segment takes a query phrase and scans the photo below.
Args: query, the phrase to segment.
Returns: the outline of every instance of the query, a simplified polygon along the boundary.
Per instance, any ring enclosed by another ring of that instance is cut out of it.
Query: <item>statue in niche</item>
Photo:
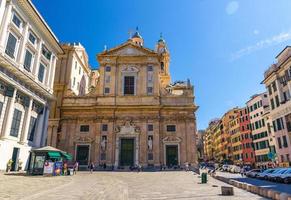
[[[151,151],[153,148],[153,140],[152,136],[148,136],[148,149]]]
[[[101,144],[101,148],[104,152],[106,150],[106,146],[107,140],[106,136],[103,136],[102,139]]]

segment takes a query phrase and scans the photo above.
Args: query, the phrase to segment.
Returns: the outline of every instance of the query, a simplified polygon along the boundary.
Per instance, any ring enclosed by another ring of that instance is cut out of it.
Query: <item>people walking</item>
[[[91,174],[93,172],[94,168],[94,163],[92,161],[89,166],[90,172]]]
[[[187,161],[185,164],[185,170],[186,172],[189,171],[189,165]]]
[[[241,176],[244,177],[244,173],[245,171],[243,166],[240,171]]]
[[[74,163],[73,170],[73,171],[74,176],[77,172],[79,167],[79,163],[77,161]]]

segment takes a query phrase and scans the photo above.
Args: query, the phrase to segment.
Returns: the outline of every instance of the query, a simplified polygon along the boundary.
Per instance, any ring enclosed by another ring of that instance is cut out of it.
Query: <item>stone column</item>
[[[291,96],[291,81],[288,81],[287,84],[289,92],[289,99]]]
[[[160,144],[161,144],[160,141],[160,134],[159,123],[154,123],[153,141],[153,148],[152,152],[153,150],[154,164],[156,166],[160,166],[161,163],[160,158],[160,147],[161,149]]]
[[[57,126],[53,126],[52,128],[51,143],[50,145],[53,147],[57,147],[57,133],[58,127]]]
[[[275,82],[277,88],[279,100],[279,101],[281,105],[282,100],[282,96],[283,94],[281,89],[280,82],[279,83],[278,79],[276,79]]]
[[[20,143],[25,144],[23,143],[27,143],[29,127],[30,123],[31,113],[33,101],[34,100],[30,97],[29,101],[29,105],[30,106],[26,107],[25,112],[23,123],[23,125],[20,139]]]
[[[118,135],[116,135],[116,143],[115,147],[116,145],[115,150],[115,161],[114,165],[115,169],[117,169],[119,164],[119,140],[120,140]]]
[[[52,91],[53,89],[54,80],[55,74],[56,65],[57,57],[55,56],[53,56],[50,68],[51,71],[49,79],[48,86]]]
[[[17,59],[18,62],[21,63],[20,67],[23,68],[25,52],[26,48],[25,49],[26,45],[25,46],[28,36],[28,28],[29,30],[28,24],[29,23],[25,22],[24,21],[23,34],[22,33],[23,37],[21,43],[19,47],[19,55]]]
[[[148,140],[147,127],[147,123],[145,122],[141,122],[140,125],[140,132],[138,136],[137,137],[139,141],[139,149],[137,149],[139,152],[139,165],[140,163],[143,167],[144,166],[148,164]]]
[[[141,136],[137,135],[135,138],[136,142],[135,140],[135,165],[138,165],[139,163],[139,150],[140,152],[139,138]]]
[[[32,73],[35,77],[35,79],[38,79],[38,72],[40,61],[41,56],[42,52],[42,40],[39,40],[38,43],[37,49],[37,53],[35,59],[34,66],[32,70]]]
[[[52,139],[53,129],[53,125],[48,124],[50,125],[48,125],[48,129],[47,144],[48,146],[52,146]]]
[[[7,137],[9,135],[12,121],[12,118],[14,113],[15,97],[16,99],[17,90],[18,89],[14,88],[13,96],[11,97],[7,97],[8,99],[6,110],[4,117],[4,120],[2,128],[2,137]]]
[[[6,39],[4,38],[6,38],[8,33],[8,29],[7,28],[9,23],[12,16],[12,1],[10,0],[11,1],[6,1],[7,3],[3,19],[1,20],[3,21],[0,21],[2,25],[0,35],[0,40],[1,42],[0,49],[2,46],[4,50],[5,49],[5,45]]]

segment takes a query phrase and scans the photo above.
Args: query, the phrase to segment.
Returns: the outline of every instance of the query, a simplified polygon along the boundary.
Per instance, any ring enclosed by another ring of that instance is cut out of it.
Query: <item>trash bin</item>
[[[69,172],[72,177],[74,170],[73,169],[69,169]]]
[[[201,182],[202,184],[207,183],[207,173],[202,173],[201,178]]]

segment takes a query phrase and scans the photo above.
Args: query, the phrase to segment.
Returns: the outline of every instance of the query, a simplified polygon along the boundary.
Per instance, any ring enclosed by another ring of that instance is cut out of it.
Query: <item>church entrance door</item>
[[[88,165],[89,157],[89,145],[79,145],[77,146],[76,159],[79,163],[79,165]]]
[[[130,138],[124,138],[126,139],[121,139],[120,150],[120,166],[133,166],[134,164],[134,139]]]
[[[167,145],[166,148],[166,164],[168,167],[172,167],[173,166],[178,165],[178,145]]]

